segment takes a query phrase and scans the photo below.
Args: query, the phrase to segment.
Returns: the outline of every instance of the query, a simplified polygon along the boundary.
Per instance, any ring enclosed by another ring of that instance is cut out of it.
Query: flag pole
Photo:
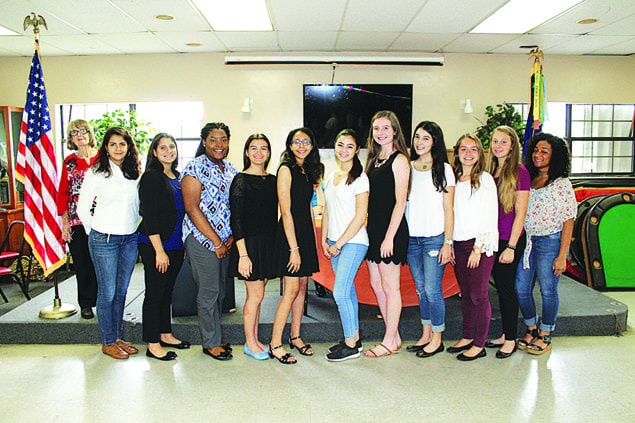
[[[61,260],[52,266],[54,285],[54,289],[55,295],[53,305],[45,307],[39,312],[39,317],[49,319],[60,319],[65,318],[77,313],[77,309],[75,306],[68,304],[63,304],[59,296],[59,289],[57,276],[57,269],[65,262]],[[45,19],[40,15],[36,15],[33,11],[31,14],[26,16],[23,24],[25,32],[29,26],[33,26],[33,29],[35,41],[36,52],[35,54],[39,56],[39,40],[40,26],[42,26],[46,29],[48,29]],[[39,261],[43,262],[43,258],[40,253],[36,254]],[[44,265],[45,270],[45,274],[48,273]],[[55,191],[58,189],[55,186]],[[26,237],[31,240],[29,236]]]

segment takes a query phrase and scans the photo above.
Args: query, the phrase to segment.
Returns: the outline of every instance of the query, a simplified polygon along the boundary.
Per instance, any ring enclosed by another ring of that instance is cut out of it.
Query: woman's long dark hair
[[[155,154],[157,151],[159,143],[163,138],[169,138],[174,144],[176,148],[176,144],[174,137],[169,134],[165,133],[158,133],[153,139],[150,146],[148,151],[148,155],[146,161],[146,166],[145,171],[152,170],[156,170],[161,172],[165,171],[163,165]],[[177,171],[178,161],[178,148],[177,153],[176,159],[172,162],[171,167],[172,172],[178,177],[181,174]]]
[[[414,147],[414,135],[420,128],[429,133],[433,140],[431,152],[433,162],[431,171],[433,183],[438,192],[447,192],[446,188],[447,184],[445,173],[445,163],[448,163],[447,152],[444,140],[444,136],[442,130],[438,124],[432,121],[421,121],[415,128],[413,132],[412,145],[410,151],[410,160],[413,161],[417,160],[420,156],[419,155]]]
[[[243,163],[244,166],[242,171],[246,171],[251,165],[251,161],[248,155],[248,150],[252,141],[255,140],[263,140],[266,142],[269,152],[269,154],[265,162],[264,168],[265,172],[270,162],[271,156],[271,146],[270,142],[268,138],[265,134],[261,133],[254,133],[249,136],[245,144],[244,148]]]
[[[548,177],[546,185],[561,177],[568,177],[570,170],[570,161],[569,150],[566,142],[561,138],[548,133],[540,133],[533,136],[530,140],[529,146],[525,154],[524,164],[527,169],[532,180],[539,176],[539,171],[536,167],[533,162],[532,156],[538,142],[543,141],[547,141],[551,146],[552,150],[552,154],[549,166]]]
[[[103,141],[98,151],[98,158],[92,167],[95,172],[100,172],[105,173],[106,177],[111,177],[111,171],[109,157],[107,150],[108,143],[111,137],[117,135],[123,137],[127,144],[127,151],[121,166],[122,173],[126,179],[133,180],[139,179],[140,171],[140,165],[138,155],[138,151],[132,138],[126,129],[122,127],[111,127],[106,132],[104,136]]]
[[[295,155],[291,149],[293,138],[296,133],[301,132],[305,134],[309,137],[312,147],[310,152],[307,156],[302,166],[311,183],[316,184],[320,182],[323,177],[324,171],[324,166],[320,159],[318,148],[315,145],[315,137],[313,133],[309,128],[302,127],[291,130],[288,135],[286,141],[286,147],[284,152],[282,153],[280,166],[287,165],[290,167],[298,166]]]
[[[355,145],[356,149],[355,153],[353,157],[353,162],[352,167],[348,174],[346,181],[346,185],[350,185],[360,176],[363,171],[363,167],[358,157],[358,153],[360,148],[359,143],[357,132],[352,129],[345,129],[340,131],[335,138],[335,145],[339,139],[344,136],[349,136],[353,138]]]
[[[206,124],[201,130],[201,140],[196,152],[195,157],[198,157],[205,154],[205,148],[203,144],[206,139],[211,131],[215,129],[223,130],[226,134],[228,141],[230,140],[230,130],[228,126],[224,123],[220,122],[212,122]],[[228,148],[226,155],[229,151]]]

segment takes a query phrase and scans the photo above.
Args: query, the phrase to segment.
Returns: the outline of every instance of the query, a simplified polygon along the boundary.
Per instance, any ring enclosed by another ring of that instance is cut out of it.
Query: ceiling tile
[[[109,0],[119,7],[126,13],[131,16],[149,30],[166,32],[175,31],[208,31],[212,29],[206,21],[188,0],[154,0],[150,1],[128,0]],[[158,15],[166,15],[173,16],[175,19],[171,21],[164,21],[154,18]]]
[[[550,34],[563,34],[578,35],[587,33],[593,31],[623,18],[624,17],[634,13],[635,3],[631,0],[587,0],[554,19],[531,30],[531,33]],[[594,18],[599,19],[599,22],[592,24],[579,24],[576,22],[589,18]]]
[[[386,51],[399,35],[399,33],[395,32],[341,32],[338,39],[336,47],[336,51]]]
[[[464,0],[429,0],[415,18],[407,29],[407,32],[440,33],[462,33],[470,30],[486,18],[506,2],[506,0],[474,0],[467,2]]]
[[[27,36],[4,36],[0,38],[0,48],[5,49],[13,53],[10,55],[27,56],[32,56],[35,50],[34,38]],[[60,49],[51,45],[47,40],[51,37],[41,38],[40,45],[40,53],[43,57],[48,56],[67,55],[72,53],[67,50]]]
[[[389,3],[383,0],[349,0],[341,30],[347,31],[368,32],[368,31],[379,32],[400,32],[405,30],[411,21],[421,9],[423,5],[422,0],[393,0]]]
[[[304,1],[290,0],[269,0],[269,7],[270,13],[275,29],[281,31],[335,31],[340,29],[346,4],[346,1],[336,0]]]
[[[530,50],[528,49],[521,49],[520,46],[527,45],[537,45],[540,49],[545,50],[574,39],[580,36],[574,35],[561,35],[539,34],[525,34],[491,51],[492,53],[513,54],[528,54]]]
[[[519,35],[513,34],[465,34],[443,47],[443,52],[454,53],[478,53],[489,52],[506,44],[519,37]]]
[[[592,52],[592,54],[610,54],[631,55],[635,54],[635,38],[630,39],[630,40],[623,42],[611,45],[606,47],[600,48]]]
[[[435,52],[461,35],[462,34],[449,34],[445,33],[441,34],[406,33],[402,33],[399,37],[390,47],[390,51],[414,51]]]
[[[173,53],[177,51],[162,41],[153,34],[148,32],[143,32],[141,33],[128,33],[106,34],[96,34],[94,37],[107,44],[125,53],[131,54],[144,53]]]
[[[181,52],[223,52],[227,50],[213,31],[198,31],[196,32],[158,32],[154,33],[155,36],[170,46],[176,51]],[[189,43],[199,43],[202,45],[198,47],[192,47],[185,45]]]
[[[626,35],[635,36],[635,13],[625,18],[610,24],[603,26],[603,27],[593,31],[590,31],[591,34],[596,35]]]
[[[251,50],[258,51],[279,51],[278,43],[275,32],[271,31],[259,31],[257,32],[216,32],[216,34],[222,43],[227,47],[228,51],[247,51]]]
[[[282,51],[309,51],[313,50],[318,51],[332,51],[335,49],[335,45],[338,33],[334,31],[332,32],[295,32],[279,31],[278,37]]]
[[[62,35],[58,36],[54,36],[46,37],[46,43],[53,45],[55,47],[71,52],[72,55],[96,55],[117,54],[121,54],[124,52],[115,48],[111,45],[105,43],[92,35]]]
[[[62,1],[40,0],[28,0],[32,3],[39,9],[43,11],[43,15],[48,12],[89,34],[103,33],[128,32],[139,32],[146,29],[132,18],[124,13],[107,0]]]
[[[629,41],[633,37],[623,36],[605,36],[583,35],[549,49],[543,49],[544,53],[569,55],[576,54],[587,54],[592,53],[597,50],[601,49],[623,42]]]

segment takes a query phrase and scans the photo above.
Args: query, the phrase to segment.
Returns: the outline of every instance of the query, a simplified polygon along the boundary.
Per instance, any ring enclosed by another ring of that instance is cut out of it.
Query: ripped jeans
[[[412,276],[414,280],[419,300],[422,325],[431,325],[433,332],[442,332],[445,328],[445,305],[442,290],[442,283],[445,265],[439,265],[439,254],[444,242],[444,233],[431,237],[410,237],[407,255],[408,262]]]

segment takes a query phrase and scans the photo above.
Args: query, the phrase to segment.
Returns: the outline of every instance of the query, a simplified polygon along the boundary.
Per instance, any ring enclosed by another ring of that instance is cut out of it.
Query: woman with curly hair
[[[282,156],[277,176],[277,191],[281,217],[277,228],[276,243],[278,272],[284,279],[284,291],[275,314],[271,343],[269,347],[269,356],[284,364],[295,364],[297,359],[283,349],[282,334],[291,309],[292,317],[290,335],[288,342],[290,349],[297,348],[300,354],[309,356],[314,354],[310,345],[304,343],[300,337],[300,328],[307,286],[307,278],[319,270],[313,212],[311,202],[314,187],[323,178],[324,166],[320,160],[319,152],[315,144],[315,136],[309,128],[298,128],[290,131],[286,140],[286,148]]]
[[[102,353],[117,359],[126,359],[130,355],[138,352],[137,348],[131,346],[122,340],[124,307],[128,287],[138,254],[137,237],[137,230],[139,219],[139,200],[137,184],[140,173],[140,166],[137,149],[132,138],[125,128],[111,127],[106,132],[95,163],[86,174],[80,190],[77,213],[89,237],[88,243],[91,257],[94,265],[98,283],[97,314],[102,342]]]
[[[516,350],[516,344],[518,320],[518,301],[515,286],[516,273],[526,242],[526,238],[523,228],[526,214],[529,195],[530,181],[529,174],[525,167],[520,164],[520,145],[519,138],[515,130],[508,126],[499,126],[491,134],[490,147],[487,168],[496,183],[499,201],[498,214],[499,247],[492,271],[492,275],[498,294],[502,325],[503,335],[495,341],[486,343],[487,348],[500,348],[496,353],[496,358],[503,359],[510,357]]]
[[[560,277],[566,269],[566,260],[571,240],[574,221],[577,211],[577,204],[571,182],[568,178],[570,167],[569,150],[564,140],[551,134],[541,133],[531,138],[525,159],[525,165],[531,178],[531,185],[525,228],[527,235],[527,246],[516,275],[516,287],[519,304],[527,329],[525,336],[518,341],[518,348],[539,355],[549,351],[552,347],[551,333],[555,328],[559,305],[558,286]],[[539,282],[542,301],[542,313],[540,327],[538,329],[538,319],[533,292],[536,280]]]

